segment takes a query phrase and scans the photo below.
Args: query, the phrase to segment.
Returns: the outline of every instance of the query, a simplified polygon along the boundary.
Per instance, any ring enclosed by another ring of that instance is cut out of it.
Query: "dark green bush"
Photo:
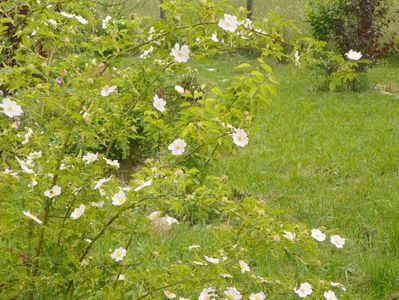
[[[307,7],[307,20],[311,26],[314,37],[320,40],[334,43],[343,54],[351,49],[359,50],[368,58],[377,58],[388,54],[393,46],[392,37],[387,34],[387,28],[394,20],[390,13],[392,4],[391,0],[309,0]]]

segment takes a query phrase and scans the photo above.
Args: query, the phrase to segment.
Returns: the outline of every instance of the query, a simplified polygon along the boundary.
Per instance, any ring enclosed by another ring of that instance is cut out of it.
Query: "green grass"
[[[390,299],[399,289],[399,183],[398,179],[399,163],[399,95],[387,95],[375,90],[368,90],[361,93],[326,93],[313,89],[313,79],[307,71],[288,67],[277,67],[277,73],[281,83],[279,94],[267,112],[257,116],[258,130],[250,135],[251,145],[238,156],[215,167],[218,172],[229,176],[231,185],[242,192],[266,198],[270,206],[284,210],[286,219],[303,222],[315,227],[322,226],[339,229],[348,240],[346,248],[337,259],[349,266],[348,272],[350,289],[349,299]],[[368,79],[369,83],[392,87],[399,87],[399,77],[396,69],[388,66],[381,66],[371,70]],[[225,73],[231,64],[227,61],[226,65],[218,64],[215,78]]]

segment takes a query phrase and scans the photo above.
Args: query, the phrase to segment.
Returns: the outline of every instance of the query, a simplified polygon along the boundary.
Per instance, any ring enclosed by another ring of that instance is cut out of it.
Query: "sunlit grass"
[[[389,95],[377,90],[368,90],[361,93],[328,93],[314,90],[313,79],[306,71],[287,67],[278,67],[277,72],[281,82],[279,94],[268,111],[257,117],[258,130],[250,135],[251,145],[236,158],[219,164],[216,168],[220,174],[229,175],[231,185],[241,192],[264,197],[272,207],[282,208],[287,219],[304,222],[313,227],[322,226],[339,229],[348,239],[348,243],[339,260],[345,261],[351,290],[348,299],[387,299],[399,290],[399,223],[399,202],[398,160],[399,146],[399,95]],[[368,81],[376,86],[387,84],[399,86],[397,69],[387,66],[381,66],[371,70]]]

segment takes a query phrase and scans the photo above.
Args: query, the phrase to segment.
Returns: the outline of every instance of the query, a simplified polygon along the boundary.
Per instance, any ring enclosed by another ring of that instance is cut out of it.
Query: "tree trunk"
[[[247,8],[248,14],[247,12],[247,17],[251,19],[252,15],[253,15],[254,7],[254,0],[247,0]]]
[[[162,20],[166,20],[166,17],[165,12],[161,6],[160,9],[160,19]],[[160,4],[162,5],[163,1],[164,0],[160,0]]]

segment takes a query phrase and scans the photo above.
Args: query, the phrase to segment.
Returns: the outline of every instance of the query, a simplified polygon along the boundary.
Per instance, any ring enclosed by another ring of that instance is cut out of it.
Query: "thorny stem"
[[[60,246],[62,235],[62,234],[64,227],[65,222],[72,209],[72,207],[76,201],[77,199],[76,195],[75,195],[69,205],[66,212],[62,218],[62,227],[60,230],[59,235],[57,241],[57,246],[55,247],[59,248]],[[54,267],[54,272],[52,273],[56,273],[57,271],[58,266],[58,262],[57,262]]]
[[[113,288],[113,290],[115,290],[117,283],[122,272],[122,267],[124,266],[120,266],[119,269],[117,276],[116,276]],[[126,251],[128,250],[132,242],[133,238],[133,234],[131,234],[128,242],[125,247]]]
[[[257,29],[250,29],[250,28],[246,30],[253,33],[254,33],[258,35],[264,36],[270,38],[283,44],[289,46],[293,46],[290,43],[286,42],[279,37],[276,37],[269,34],[265,32],[256,30]]]
[[[195,153],[206,145],[206,143],[203,143],[197,147],[191,151],[191,152],[186,155],[186,157],[189,157]],[[224,133],[215,138],[215,140],[218,140],[223,137],[227,135],[228,135],[228,133]],[[210,155],[213,155],[216,150],[214,150],[214,152]]]
[[[210,162],[213,156],[217,150],[219,145],[220,144],[216,144],[213,150],[205,163],[205,166],[207,166]]]
[[[48,198],[50,199],[46,199],[46,202],[44,210],[43,223],[39,235],[39,239],[36,245],[35,250],[35,260],[33,264],[32,273],[33,277],[34,276],[38,275],[39,269],[39,262],[41,254],[42,247],[44,240],[44,235],[47,223],[48,223],[49,215],[52,203],[52,199]],[[71,136],[71,132],[69,131],[62,146],[60,154],[55,167],[56,172],[53,178],[52,182],[52,186],[56,185],[58,178],[58,172],[68,144]]]
[[[47,223],[48,223],[49,215],[52,203],[52,199],[48,198],[46,202],[44,210],[43,223],[40,229],[39,238],[35,248],[35,258],[32,269],[32,276],[38,275],[39,271],[40,258],[41,254],[42,247],[44,240],[44,235]],[[59,175],[58,173],[67,148],[69,142],[73,131],[69,131],[61,148],[61,150],[55,166],[55,174],[52,181],[52,186],[56,185],[58,180]],[[78,110],[79,112],[83,107],[84,103],[82,102]]]

